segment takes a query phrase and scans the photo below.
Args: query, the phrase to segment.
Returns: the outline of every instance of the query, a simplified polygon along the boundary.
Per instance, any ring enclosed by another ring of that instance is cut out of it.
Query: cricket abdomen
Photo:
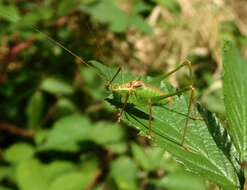
[[[168,94],[163,91],[152,86],[150,86],[146,84],[143,84],[145,85],[141,88],[139,88],[134,91],[133,92],[133,96],[137,97],[136,98],[136,103],[137,101],[140,105],[142,103],[146,105],[150,100],[153,105],[158,105],[167,104],[170,100],[172,98],[165,98],[161,100],[155,100],[155,98],[161,97],[167,95],[165,94]]]
[[[114,96],[118,98],[123,104],[129,92],[129,94],[128,103],[146,105],[148,104],[150,100],[153,105],[158,105],[167,104],[171,99],[171,97],[165,98],[160,100],[155,100],[155,98],[158,98],[166,95],[167,93],[164,92],[159,89],[144,83],[144,82],[139,80],[135,80],[128,83],[123,83],[125,84],[120,85],[116,88],[112,89]]]

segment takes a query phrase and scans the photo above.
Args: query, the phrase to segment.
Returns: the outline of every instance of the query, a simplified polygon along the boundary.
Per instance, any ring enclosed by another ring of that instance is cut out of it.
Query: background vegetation
[[[62,0],[24,1],[20,0],[0,2],[0,99],[0,190],[40,190],[49,189],[53,190],[102,189],[165,189],[173,190],[188,189],[194,190],[215,189],[219,188],[201,176],[188,172],[164,149],[153,145],[146,137],[138,135],[138,131],[121,123],[117,123],[115,108],[105,101],[106,95],[102,74],[90,67],[83,65],[74,57],[33,28],[38,29],[63,44],[85,60],[98,60],[111,67],[122,65],[127,70],[131,70],[132,74],[156,76],[174,68],[187,57],[193,64],[194,81],[196,88],[196,100],[213,112],[224,122],[226,117],[221,82],[223,70],[220,42],[224,36],[236,43],[243,56],[247,58],[247,3],[242,0],[227,1],[219,0],[202,1],[196,0],[187,1],[181,0],[152,0],[148,1],[136,0],[129,1],[119,0],[86,0],[70,1]],[[188,84],[188,75],[186,69],[169,78],[168,82],[177,87]]]

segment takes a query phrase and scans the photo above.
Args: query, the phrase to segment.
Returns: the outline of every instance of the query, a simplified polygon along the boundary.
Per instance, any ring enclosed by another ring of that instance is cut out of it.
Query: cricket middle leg
[[[124,104],[120,111],[118,115],[118,122],[120,122],[122,115],[125,109],[128,102],[128,100],[131,94],[131,90],[130,89],[126,95],[124,102]]]
[[[188,106],[187,113],[185,115],[186,118],[184,126],[182,130],[182,135],[181,144],[184,148],[185,137],[187,130],[189,122],[189,119],[193,119],[195,118],[191,118],[190,113],[191,115],[193,101],[194,99],[194,93],[195,89],[194,89],[193,85],[188,85],[190,86],[187,86],[173,93],[168,94],[161,96],[157,98],[157,96],[154,101],[154,102],[157,101],[157,102],[164,99],[178,95],[184,92],[190,91],[189,103]]]

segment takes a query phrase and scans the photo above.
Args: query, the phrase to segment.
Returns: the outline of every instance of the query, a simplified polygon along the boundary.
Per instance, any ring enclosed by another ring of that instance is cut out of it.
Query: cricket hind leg
[[[187,67],[189,71],[189,75],[190,85],[194,86],[193,85],[193,77],[192,79],[193,75],[192,70],[192,66],[190,61],[186,59],[186,60],[179,65],[174,69],[169,72],[162,77],[164,79],[168,77],[184,67]]]
[[[175,73],[177,71],[184,67],[188,67],[189,71],[189,82],[188,86],[181,89],[174,93],[168,94],[164,96],[161,97],[161,99],[163,99],[177,95],[183,92],[190,91],[190,94],[188,107],[186,115],[185,115],[186,117],[184,126],[182,130],[182,137],[181,144],[184,148],[185,147],[184,145],[185,141],[185,137],[187,130],[189,122],[189,118],[190,120],[191,118],[190,114],[191,116],[192,107],[194,99],[195,88],[194,88],[192,72],[192,68],[191,63],[189,60],[185,60],[184,62],[174,69],[163,76],[161,79],[164,79]]]
[[[188,108],[187,113],[185,115],[186,118],[185,123],[182,129],[182,133],[181,146],[183,146],[186,150],[185,144],[184,146],[185,138],[185,137],[187,130],[189,122],[189,119],[191,119],[190,114],[192,109],[192,105],[194,98],[194,90],[195,90],[193,86],[191,85],[189,85],[175,92],[161,96],[157,99],[157,98],[153,101],[158,101],[171,97],[178,95],[184,92],[190,91],[190,94]]]
[[[189,74],[189,78],[190,82],[188,91],[190,91],[189,103],[188,106],[185,122],[184,126],[182,130],[182,137],[181,144],[184,148],[185,137],[188,127],[190,116],[192,109],[192,105],[194,101],[195,90],[193,82],[193,78],[192,67],[191,62],[188,60],[186,60],[176,68],[165,75],[165,77],[167,77],[173,74],[177,71],[186,66],[187,68],[188,66]]]

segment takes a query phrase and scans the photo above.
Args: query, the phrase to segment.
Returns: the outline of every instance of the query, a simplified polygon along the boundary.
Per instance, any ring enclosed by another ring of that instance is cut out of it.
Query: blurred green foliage
[[[161,6],[176,18],[172,21],[160,23],[164,30],[168,30],[180,24],[179,17],[182,13],[182,6],[175,0],[154,0],[150,1],[134,0],[130,1],[118,0],[84,0],[72,1],[62,0],[58,1],[48,0],[37,1],[3,0],[0,4],[0,156],[0,190],[70,190],[93,189],[97,190],[114,189],[167,189],[171,190],[188,189],[204,190],[211,186],[207,180],[186,170],[178,163],[162,148],[151,146],[149,140],[137,134],[137,130],[116,122],[116,110],[104,100],[108,95],[104,89],[105,82],[95,69],[80,64],[77,59],[49,40],[47,36],[34,30],[36,28],[58,41],[86,60],[97,59],[103,60],[109,65],[114,65],[120,58],[115,57],[121,53],[115,51],[116,44],[121,46],[120,42],[126,40],[133,31],[141,35],[151,37],[155,37],[155,29],[148,21],[148,17],[152,12],[154,8]],[[212,73],[202,69],[195,72],[195,82],[199,88],[198,93],[206,105],[224,116],[224,108],[221,89],[209,94],[206,98],[202,96],[213,82]],[[241,34],[233,22],[226,23],[222,27],[221,35],[231,37],[240,47],[244,47],[247,41],[245,36]],[[190,56],[195,65],[200,61],[200,57]],[[129,59],[135,60],[136,56],[128,58],[123,54],[122,64]],[[160,68],[153,72],[149,66],[147,72],[154,73],[160,73]],[[133,68],[133,64],[125,63],[126,67]],[[178,83],[184,84],[179,79]]]

